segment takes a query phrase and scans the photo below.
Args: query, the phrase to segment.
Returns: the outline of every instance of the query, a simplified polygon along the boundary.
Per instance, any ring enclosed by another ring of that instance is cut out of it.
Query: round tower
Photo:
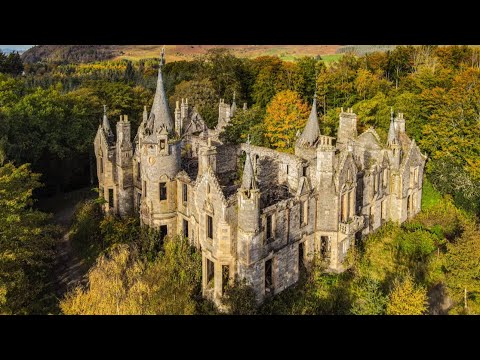
[[[162,52],[156,91],[151,111],[143,131],[144,133],[140,148],[140,171],[142,194],[141,209],[141,223],[160,229],[160,242],[166,235],[173,236],[177,233],[176,229],[177,191],[175,178],[180,170],[181,153],[180,141],[175,135],[173,129],[173,123],[170,113],[164,88],[162,74],[162,67],[164,63],[164,50]]]

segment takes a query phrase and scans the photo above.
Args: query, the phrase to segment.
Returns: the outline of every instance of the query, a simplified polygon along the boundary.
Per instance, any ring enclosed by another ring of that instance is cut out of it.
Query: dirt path
[[[57,257],[55,267],[55,291],[56,295],[59,299],[63,298],[66,291],[80,282],[88,269],[85,267],[83,260],[78,257],[71,243],[69,235],[69,230],[77,205],[86,199],[90,198],[94,198],[96,194],[89,189],[91,188],[86,188],[58,195],[54,197],[43,200],[39,205],[43,211],[54,213],[54,220],[58,225],[62,227],[63,234],[57,245]]]

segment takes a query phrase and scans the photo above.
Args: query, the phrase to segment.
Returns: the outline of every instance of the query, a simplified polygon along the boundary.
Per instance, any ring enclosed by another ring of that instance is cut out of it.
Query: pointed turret
[[[162,127],[166,128],[169,133],[173,127],[173,122],[170,113],[164,87],[162,73],[162,68],[165,62],[165,52],[164,47],[162,50],[159,69],[158,76],[156,92],[150,114],[150,118],[154,117],[153,118],[153,133],[159,132]]]
[[[144,106],[143,116],[142,121],[143,119],[143,125],[146,125],[148,119],[148,115],[147,106]]]
[[[251,190],[256,188],[256,184],[254,176],[253,166],[251,160],[250,154],[248,151],[246,154],[246,158],[244,168],[242,180],[242,188],[247,190]]]
[[[316,100],[316,93],[315,93],[312,107],[310,115],[306,125],[302,133],[299,138],[298,142],[302,145],[307,146],[313,146],[317,141],[320,135],[320,131],[318,123],[317,113]]]
[[[102,126],[107,136],[113,136],[113,133],[110,126],[107,115],[107,107],[106,105],[102,105],[104,106],[104,113],[103,117]]]
[[[394,121],[394,116],[393,107],[391,110],[391,119],[390,124],[387,141],[387,145],[391,146],[391,145],[399,143],[398,142]]]

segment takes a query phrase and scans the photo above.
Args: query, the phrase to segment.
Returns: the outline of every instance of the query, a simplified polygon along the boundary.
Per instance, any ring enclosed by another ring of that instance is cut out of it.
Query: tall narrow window
[[[184,219],[183,220],[183,233],[184,237],[188,237],[189,231],[188,232],[189,228],[188,225],[188,221]]]
[[[271,214],[266,216],[266,238],[267,242],[271,240],[273,236],[272,231],[272,216]]]
[[[300,243],[298,248],[299,264],[299,270],[303,268],[304,266],[304,254],[305,242],[301,243]]]
[[[208,258],[206,259],[207,265],[207,287],[213,287],[214,285],[214,263],[210,260]]]
[[[188,199],[188,188],[187,184],[184,183],[182,187],[183,191],[182,192],[183,202],[186,203],[187,203]]]
[[[302,170],[302,174],[305,178],[307,175],[307,168],[305,165]]]
[[[141,204],[141,194],[139,191],[137,194],[137,208],[139,211]]]
[[[99,161],[100,172],[102,175],[104,171],[103,166],[103,158],[100,158]]]
[[[265,262],[265,289],[266,293],[270,293],[273,288],[273,284],[272,267],[272,259],[270,259]]]
[[[213,239],[213,218],[211,216],[207,215],[206,217],[207,223],[207,238],[212,239]]]
[[[108,189],[108,198],[109,208],[112,209],[114,208],[114,190],[112,189]]]
[[[287,176],[289,173],[289,166],[290,165],[286,164],[286,172]]]
[[[228,285],[229,279],[229,266],[227,265],[222,265],[222,295],[224,294],[226,289]]]
[[[167,200],[167,187],[165,182],[160,182],[159,188],[160,194],[160,200]]]
[[[140,162],[137,162],[137,179],[140,180],[141,178],[141,171]]]
[[[342,222],[346,222],[348,217],[348,204],[347,193],[345,193],[341,195],[341,220]]]
[[[145,180],[143,183],[144,198],[145,197],[146,199],[147,195],[147,184]]]
[[[377,177],[375,173],[371,174],[373,175],[373,194],[375,195],[377,191]]]
[[[159,239],[160,237],[160,243],[163,244],[164,240],[168,233],[168,229],[167,225],[161,225],[160,228],[160,234]]]
[[[308,221],[308,200],[307,200],[300,203],[300,212],[301,226],[307,225]]]
[[[327,236],[321,236],[320,247],[320,254],[322,259],[328,258],[330,249],[329,248],[329,237]]]

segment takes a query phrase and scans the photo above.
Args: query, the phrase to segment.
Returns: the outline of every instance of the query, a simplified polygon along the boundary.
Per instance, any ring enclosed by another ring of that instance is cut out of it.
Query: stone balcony
[[[339,231],[344,234],[347,235],[355,234],[357,231],[361,230],[364,226],[364,217],[362,216],[352,216],[354,217],[350,219],[346,222],[340,222],[339,225]]]

